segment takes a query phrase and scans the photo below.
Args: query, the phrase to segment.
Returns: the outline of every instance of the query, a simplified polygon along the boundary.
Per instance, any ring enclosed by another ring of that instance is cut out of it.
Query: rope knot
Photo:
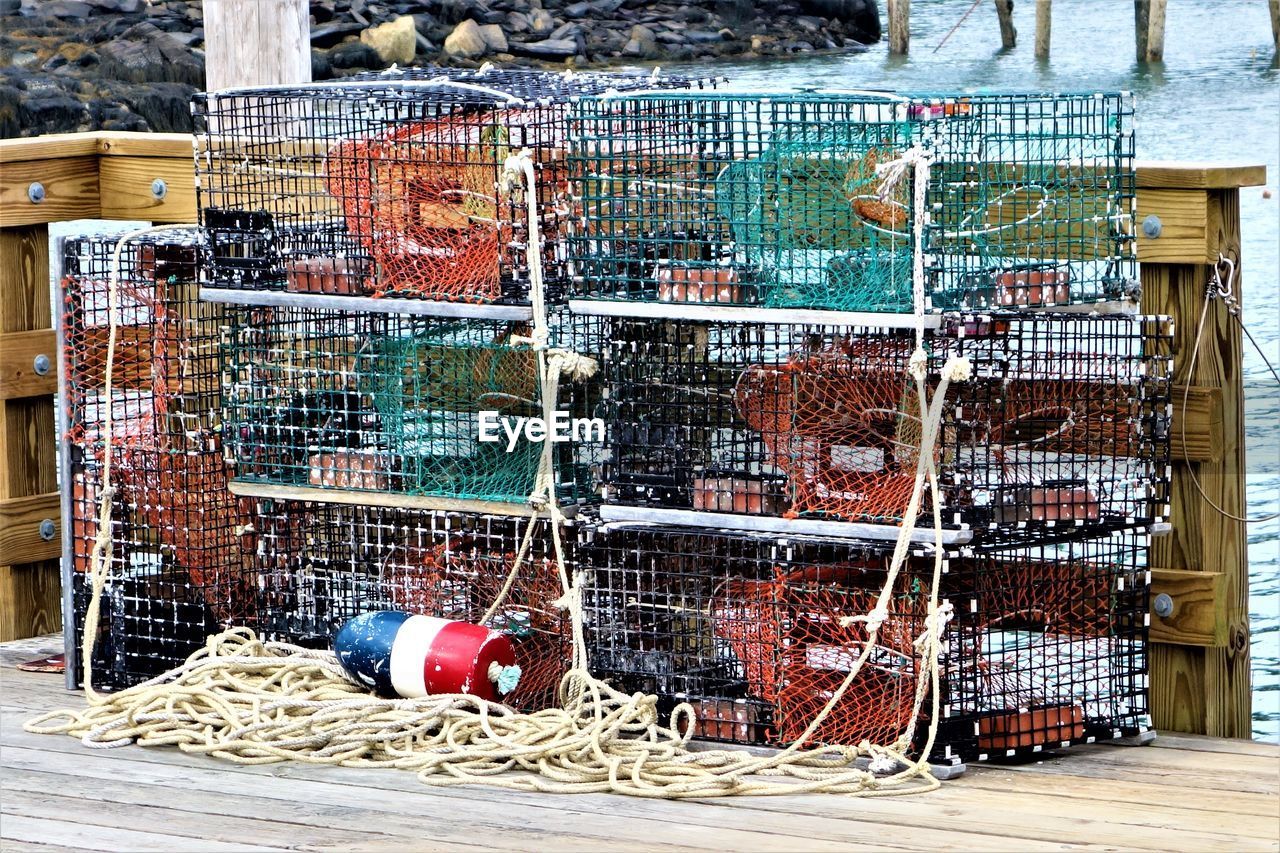
[[[840,627],[849,627],[855,624],[865,624],[868,634],[878,631],[890,615],[886,608],[878,606],[864,615],[848,616],[840,618]]]
[[[927,376],[928,366],[928,356],[922,347],[917,347],[910,357],[908,364],[908,372],[913,379],[922,380]]]
[[[942,376],[947,382],[968,381],[972,375],[972,363],[968,357],[960,356],[951,356],[943,367]]]

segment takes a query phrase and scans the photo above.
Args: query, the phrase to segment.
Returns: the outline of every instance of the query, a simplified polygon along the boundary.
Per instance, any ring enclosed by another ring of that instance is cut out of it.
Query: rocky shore
[[[741,0],[310,0],[313,78],[319,81],[397,65],[430,64],[476,66],[483,62],[577,68],[791,55],[817,51],[862,50],[881,38],[877,0],[778,0],[767,4]],[[201,0],[0,0],[0,138],[101,129],[186,132],[191,130],[189,98],[205,81]]]

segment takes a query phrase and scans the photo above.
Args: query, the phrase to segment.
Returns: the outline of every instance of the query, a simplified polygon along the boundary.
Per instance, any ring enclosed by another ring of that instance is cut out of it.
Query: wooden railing
[[[99,133],[0,141],[0,396],[5,412],[0,424],[0,641],[59,629],[59,503],[55,479],[53,394],[56,387],[56,347],[48,296],[48,223],[75,218],[134,219],[161,223],[194,221],[196,212],[190,136]],[[1194,471],[1212,501],[1238,516],[1244,507],[1243,403],[1240,332],[1223,311],[1213,310],[1194,375],[1184,424],[1174,421],[1172,533],[1154,540],[1152,602],[1164,594],[1167,616],[1152,612],[1152,705],[1156,728],[1246,738],[1250,730],[1247,560],[1243,525],[1222,518],[1190,481]],[[1219,255],[1240,258],[1239,188],[1265,182],[1264,167],[1148,162],[1138,168],[1138,213],[1144,311],[1174,316],[1178,343],[1177,376],[1184,376],[1206,284]],[[43,374],[34,367],[40,355],[51,365]]]

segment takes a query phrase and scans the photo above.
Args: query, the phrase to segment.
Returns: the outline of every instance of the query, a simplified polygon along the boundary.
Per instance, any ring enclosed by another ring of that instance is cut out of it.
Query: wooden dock
[[[608,795],[542,795],[482,787],[435,789],[420,784],[412,773],[282,764],[246,768],[168,748],[89,750],[70,737],[27,734],[21,723],[38,711],[78,705],[84,698],[62,688],[62,675],[18,672],[14,664],[61,650],[60,635],[0,645],[0,851],[100,850],[165,851],[326,850],[748,850],[752,851],[901,850],[1278,850],[1280,842],[1280,746],[1186,735],[1162,735],[1148,747],[1084,746],[1019,766],[978,765],[933,793],[907,797],[853,799],[827,795],[678,802],[640,800]]]

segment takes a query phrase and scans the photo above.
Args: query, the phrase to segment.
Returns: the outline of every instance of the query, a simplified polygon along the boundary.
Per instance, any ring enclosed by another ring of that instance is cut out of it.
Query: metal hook
[[[1218,297],[1226,300],[1231,298],[1233,294],[1234,279],[1236,274],[1236,264],[1234,260],[1219,252],[1219,258],[1214,267],[1213,276],[1209,285],[1215,290]],[[1226,282],[1223,281],[1222,270],[1225,265],[1227,272]]]

